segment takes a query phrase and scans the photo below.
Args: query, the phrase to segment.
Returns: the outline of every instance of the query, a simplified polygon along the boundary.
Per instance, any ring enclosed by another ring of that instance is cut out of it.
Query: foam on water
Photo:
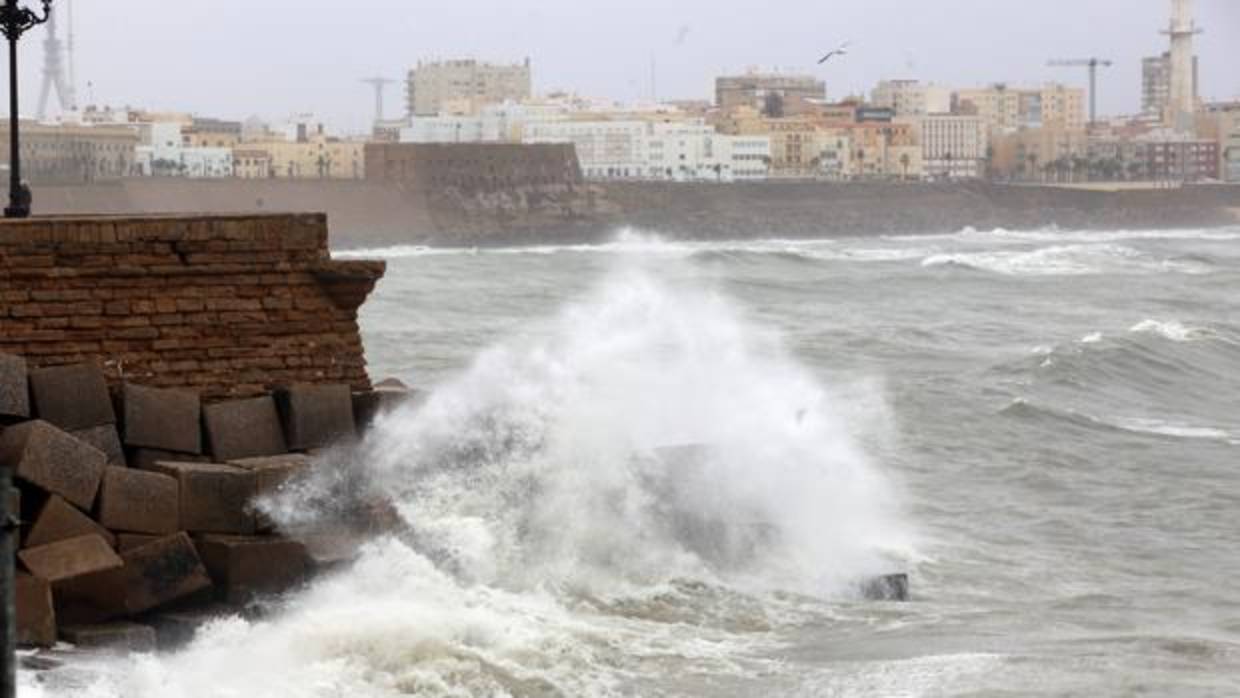
[[[369,486],[395,498],[409,534],[373,542],[356,565],[292,597],[264,621],[223,620],[206,629],[188,649],[171,656],[137,656],[89,666],[87,679],[39,688],[24,674],[30,695],[144,698],[212,696],[616,696],[642,676],[645,662],[673,662],[679,673],[749,677],[755,654],[772,642],[768,628],[780,619],[769,592],[794,591],[814,597],[848,597],[861,577],[903,568],[914,543],[892,485],[857,445],[856,436],[884,426],[841,403],[785,352],[778,338],[750,325],[727,300],[708,289],[668,285],[634,269],[617,272],[591,294],[527,336],[515,337],[482,353],[469,371],[440,388],[426,403],[392,412],[378,422],[353,463]],[[336,487],[339,473],[324,472],[267,509],[288,521]],[[660,451],[688,443],[702,448]]]
[[[1078,244],[1074,245],[1057,245],[1029,250],[992,250],[936,254],[924,259],[922,263],[924,267],[957,266],[1008,275],[1028,276],[1059,275],[1063,276],[1114,273],[1144,273],[1151,272],[1208,273],[1208,268],[1203,264],[1158,259],[1131,247],[1112,244]]]
[[[1172,341],[1185,342],[1212,337],[1213,333],[1209,329],[1202,328],[1188,327],[1177,321],[1163,321],[1152,319],[1145,319],[1128,330],[1133,333],[1144,334],[1153,334]]]

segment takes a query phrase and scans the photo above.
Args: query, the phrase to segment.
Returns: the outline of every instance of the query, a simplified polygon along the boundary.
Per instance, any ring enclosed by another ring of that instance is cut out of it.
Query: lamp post
[[[18,7],[18,0],[5,0],[0,9],[0,29],[9,43],[10,95],[10,201],[4,212],[5,218],[27,218],[30,214],[32,197],[29,189],[21,182],[19,124],[18,87],[18,41],[26,31],[48,20],[51,9],[52,0],[41,0],[43,11],[42,17],[28,8]]]

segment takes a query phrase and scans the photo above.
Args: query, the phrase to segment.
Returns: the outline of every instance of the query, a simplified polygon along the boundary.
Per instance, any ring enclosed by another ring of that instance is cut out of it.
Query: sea
[[[340,252],[339,258],[386,258],[389,270],[360,315],[371,375],[403,380],[422,396],[380,419],[365,441],[340,456],[395,505],[407,529],[369,541],[356,561],[270,604],[260,618],[221,617],[175,654],[95,656],[50,673],[21,672],[22,696],[185,698],[720,696],[1240,696],[1240,227],[1138,231],[998,230],[898,237],[683,242],[656,231],[620,230],[609,244],[481,248],[398,247]],[[874,575],[909,574],[908,602],[867,600],[861,589]],[[276,515],[307,515],[296,498],[270,505]]]

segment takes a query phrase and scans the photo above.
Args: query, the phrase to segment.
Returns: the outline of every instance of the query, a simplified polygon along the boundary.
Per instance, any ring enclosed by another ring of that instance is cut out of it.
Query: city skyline
[[[1046,67],[1047,59],[1101,56],[1116,62],[1100,76],[1099,104],[1102,115],[1136,113],[1140,107],[1140,59],[1166,50],[1167,40],[1156,33],[1170,21],[1168,0],[1053,0],[1022,9],[1025,19],[1018,27],[1011,18],[1013,3],[949,0],[932,7],[893,0],[813,5],[799,2],[772,2],[759,17],[741,16],[692,0],[671,9],[648,1],[591,3],[590,8],[560,0],[502,4],[497,0],[470,0],[426,11],[409,2],[378,0],[353,3],[354,13],[323,18],[328,3],[275,0],[256,7],[236,2],[125,0],[106,4],[76,3],[78,100],[84,104],[129,105],[239,118],[255,115],[271,119],[298,112],[313,112],[335,129],[356,133],[369,129],[374,92],[359,80],[379,74],[400,81],[388,88],[388,117],[402,116],[404,73],[421,59],[463,57],[509,62],[532,58],[536,92],[560,89],[620,101],[648,100],[654,87],[660,99],[710,99],[715,75],[756,67],[808,73],[826,80],[830,98],[868,92],[881,79],[910,78],[959,87],[991,83],[1036,84],[1052,80],[1081,87],[1087,83],[1085,70]],[[1197,18],[1207,32],[1198,39],[1202,97],[1224,99],[1240,95],[1240,72],[1228,69],[1240,60],[1240,2],[1197,0]],[[22,44],[23,102],[30,112],[42,80],[42,32]],[[821,67],[814,65],[822,47],[842,41],[854,43],[847,60]],[[135,30],[124,35],[113,30],[118,17],[130,17]],[[1098,17],[1114,19],[1107,31],[1099,31]],[[896,10],[903,22],[889,22]],[[747,37],[762,36],[759,46]]]

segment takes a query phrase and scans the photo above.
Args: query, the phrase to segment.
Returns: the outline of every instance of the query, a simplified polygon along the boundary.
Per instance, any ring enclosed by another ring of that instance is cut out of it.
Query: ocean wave
[[[1017,398],[999,412],[1006,416],[1038,421],[1047,420],[1067,423],[1086,428],[1178,439],[1219,441],[1234,444],[1240,444],[1240,434],[1215,425],[1204,425],[1158,418],[1140,417],[1099,416],[1067,408],[1059,408],[1033,402],[1023,398]]]
[[[1112,244],[1091,244],[1087,245],[1059,245],[1029,250],[998,250],[945,253],[928,256],[921,262],[924,267],[954,266],[1014,276],[1067,276],[1117,273],[1172,272],[1192,274],[1207,273],[1209,269],[1200,264],[1158,259],[1131,247]]]
[[[1014,244],[1047,242],[1052,243],[1103,243],[1148,240],[1179,240],[1224,241],[1240,240],[1240,228],[1232,226],[1220,228],[1202,228],[1139,230],[1064,230],[1054,227],[1031,230],[1009,230],[1001,227],[983,231],[968,226],[958,232],[926,235],[902,235],[882,236],[882,239],[898,241],[923,240],[945,240],[975,243],[993,242]]]
[[[1188,342],[1197,340],[1213,338],[1218,336],[1215,332],[1207,328],[1189,327],[1177,321],[1161,321],[1153,319],[1145,319],[1129,329],[1131,333],[1156,335],[1175,342]]]

